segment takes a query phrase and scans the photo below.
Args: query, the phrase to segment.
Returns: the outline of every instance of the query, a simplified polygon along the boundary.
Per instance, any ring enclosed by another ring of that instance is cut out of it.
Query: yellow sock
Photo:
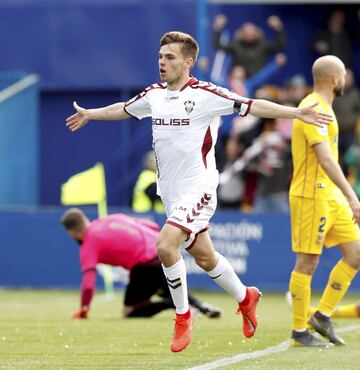
[[[357,307],[357,304],[350,304],[346,305],[342,305],[335,307],[332,317],[343,318],[352,318],[359,317],[359,311]]]
[[[330,316],[332,315],[335,307],[342,299],[351,283],[352,279],[356,275],[357,271],[350,266],[346,264],[343,260],[340,260],[333,269],[330,274],[328,283],[324,291],[319,304],[318,309],[320,312],[326,314]]]
[[[316,307],[311,307],[313,306],[309,307],[308,312],[308,317],[315,313],[317,309]]]
[[[306,274],[300,273],[293,271],[291,275],[289,287],[290,292],[292,296],[292,326],[293,330],[303,330],[307,328],[308,311],[310,302],[311,294],[311,282],[312,276]]]

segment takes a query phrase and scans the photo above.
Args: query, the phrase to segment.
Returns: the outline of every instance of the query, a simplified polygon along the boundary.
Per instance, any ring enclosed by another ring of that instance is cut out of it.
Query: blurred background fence
[[[68,237],[60,226],[61,209],[56,208],[50,210],[0,211],[0,223],[1,227],[0,240],[1,249],[0,268],[0,285],[5,287],[60,288],[79,288],[81,273],[79,267],[79,258],[78,245]],[[288,215],[278,214],[270,215],[243,215],[238,212],[218,212],[214,216],[210,230],[216,248],[228,258],[245,284],[252,284],[260,287],[266,291],[288,291],[288,281],[294,262],[294,256],[290,249],[290,228]],[[314,276],[312,285],[315,290],[321,290],[325,287],[329,273],[339,257],[339,253],[336,248],[325,253],[322,257],[321,263]],[[219,289],[207,275],[195,266],[191,257],[186,252],[184,255],[188,271],[188,281],[191,288],[214,290]],[[163,215],[149,213],[146,216],[162,224],[165,220]],[[87,212],[91,219],[97,218],[97,214],[94,209],[88,207]],[[352,283],[352,291],[359,291],[359,276]],[[103,286],[100,278],[97,285]],[[119,209],[109,209],[113,213]]]

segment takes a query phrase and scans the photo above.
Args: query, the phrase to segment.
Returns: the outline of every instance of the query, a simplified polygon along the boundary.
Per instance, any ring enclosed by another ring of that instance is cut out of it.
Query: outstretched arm
[[[332,122],[332,116],[326,113],[320,112],[314,109],[318,104],[318,103],[313,104],[302,108],[290,107],[285,106],[268,101],[260,99],[254,99],[251,105],[249,113],[253,115],[258,117],[269,118],[283,118],[298,119],[309,124],[321,127],[325,124],[328,124]]]
[[[86,109],[81,107],[75,102],[72,103],[76,111],[77,112],[66,119],[66,126],[73,132],[81,128],[87,124],[91,120],[123,120],[129,118],[130,116],[124,109],[125,103],[122,102],[113,104],[105,107],[93,109]]]
[[[269,54],[277,51],[285,47],[286,45],[286,35],[285,35],[283,22],[281,20],[278,16],[273,15],[268,18],[267,22],[270,28],[272,28],[276,33],[276,37],[274,41],[272,42],[268,42],[264,45],[266,45],[266,49]]]
[[[96,269],[89,269],[83,273],[81,288],[81,305],[80,310],[74,313],[72,317],[74,319],[82,319],[87,318],[90,305],[94,292],[94,288],[96,280]]]
[[[233,48],[232,43],[226,42],[222,42],[221,37],[222,32],[228,21],[227,17],[222,14],[220,14],[215,17],[213,24],[213,45],[215,49],[219,49],[222,50],[229,52],[233,52]]]

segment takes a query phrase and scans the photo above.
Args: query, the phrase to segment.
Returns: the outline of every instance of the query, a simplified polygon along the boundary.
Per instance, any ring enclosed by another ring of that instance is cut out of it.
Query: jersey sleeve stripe
[[[188,81],[180,90],[180,92],[184,90],[186,87],[190,86],[199,82],[197,79],[192,76],[191,77]]]
[[[130,99],[125,103],[125,107],[126,107],[133,103],[142,98],[150,91],[156,89],[165,89],[166,87],[166,85],[165,84],[157,83],[150,86],[149,86],[141,92],[134,97]]]
[[[253,100],[251,99],[249,99],[246,101],[238,99],[236,99],[234,105],[234,113],[238,114],[239,116],[244,117],[249,113]]]
[[[243,117],[247,116],[247,115],[249,112],[251,108],[252,102],[253,104],[253,99],[248,99],[250,100],[246,103],[247,105],[247,109],[244,115],[243,116]]]
[[[211,89],[209,89],[205,86],[200,86],[196,85],[198,86],[190,86],[193,88],[198,88],[214,94],[223,98],[226,99],[233,101],[237,100],[236,99],[229,96],[229,97],[223,95],[219,93],[218,92]]]

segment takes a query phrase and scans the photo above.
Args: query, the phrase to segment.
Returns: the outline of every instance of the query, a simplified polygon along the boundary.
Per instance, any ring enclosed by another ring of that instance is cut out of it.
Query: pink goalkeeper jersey
[[[252,100],[238,96],[230,91],[207,82],[198,81],[193,76],[186,85],[179,91],[168,90],[166,83],[160,83],[152,85],[125,104],[124,111],[138,119],[152,116],[153,146],[156,158],[158,181],[158,193],[164,202],[171,203],[179,201],[186,195],[197,193],[208,193],[215,194],[218,183],[218,172],[216,168],[214,149],[217,138],[220,116],[234,113],[235,99],[237,103],[236,112],[243,117],[249,112]]]
[[[98,263],[102,263],[114,266],[120,266],[126,269],[131,270],[136,264],[145,263],[151,260],[157,255],[156,250],[156,241],[159,234],[159,229],[158,225],[150,221],[135,218],[122,214],[113,214],[93,221],[87,229],[85,235],[84,240],[80,248],[80,258],[82,273],[90,269],[94,269]]]

